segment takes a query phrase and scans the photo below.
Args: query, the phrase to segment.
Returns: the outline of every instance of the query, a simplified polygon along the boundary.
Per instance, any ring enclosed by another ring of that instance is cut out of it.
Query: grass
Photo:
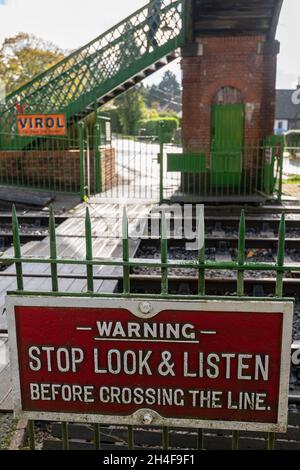
[[[10,414],[6,413],[8,414],[1,414],[0,419],[1,434],[0,435],[0,450],[7,450],[10,444],[12,438],[16,429],[17,424],[17,420],[15,419],[14,418],[12,413]]]
[[[291,177],[286,180],[285,180],[284,184],[300,184],[300,176],[294,176],[292,177]]]

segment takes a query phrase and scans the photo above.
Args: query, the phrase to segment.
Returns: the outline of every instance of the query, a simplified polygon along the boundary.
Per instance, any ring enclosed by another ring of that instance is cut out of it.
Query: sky
[[[94,38],[139,8],[146,4],[148,0],[97,0],[0,0],[0,45],[6,37],[12,36],[21,31],[31,33],[44,39],[49,40],[63,49],[76,49]],[[300,0],[285,0],[279,23],[277,38],[281,43],[281,50],[278,61],[277,88],[291,88],[295,86],[300,75],[300,45],[299,34]],[[179,60],[168,67],[180,77],[180,72]],[[149,78],[147,82],[159,81],[166,68]]]

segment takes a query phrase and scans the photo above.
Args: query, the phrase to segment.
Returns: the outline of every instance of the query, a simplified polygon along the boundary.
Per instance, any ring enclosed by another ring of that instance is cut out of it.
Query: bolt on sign
[[[185,301],[73,298],[9,297],[7,301],[9,316],[9,331],[15,400],[15,412],[29,419],[80,422],[97,422],[113,424],[166,426],[283,432],[287,429],[288,400],[293,310],[293,302],[259,301],[215,301],[211,300]]]
[[[21,136],[60,136],[66,135],[67,128],[66,125],[66,116],[63,114],[45,114],[33,115],[21,114],[17,116],[17,122],[18,134]]]

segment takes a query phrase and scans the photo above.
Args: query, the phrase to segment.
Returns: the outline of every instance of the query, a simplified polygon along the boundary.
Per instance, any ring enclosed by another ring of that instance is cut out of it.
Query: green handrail
[[[107,31],[73,53],[17,90],[7,96],[5,108],[0,115],[0,126],[3,132],[12,132],[15,126],[16,114],[16,106],[19,100],[24,106],[26,113],[41,113],[62,112],[66,114],[69,121],[76,115],[76,119],[92,110],[95,102],[142,71],[172,52],[183,44],[185,35],[184,21],[185,7],[185,0],[161,0],[160,12],[154,15],[156,0],[149,3]],[[2,148],[10,148],[10,142],[2,142]]]

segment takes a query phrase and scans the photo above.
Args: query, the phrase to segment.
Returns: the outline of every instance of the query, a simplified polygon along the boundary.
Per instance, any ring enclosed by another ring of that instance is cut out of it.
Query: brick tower
[[[213,162],[213,155],[217,155],[237,149],[243,149],[255,145],[261,145],[264,139],[273,134],[275,111],[275,97],[277,58],[279,43],[275,39],[276,29],[283,0],[235,0],[190,0],[190,22],[188,26],[189,38],[182,52],[183,92],[183,114],[182,135],[184,151],[192,153],[199,152],[206,160],[206,166],[208,170],[214,167],[216,172],[223,172],[225,159]],[[243,165],[247,165],[248,153],[243,150],[239,161],[229,156],[226,164],[229,171]],[[188,177],[184,176],[182,181],[187,181]]]

